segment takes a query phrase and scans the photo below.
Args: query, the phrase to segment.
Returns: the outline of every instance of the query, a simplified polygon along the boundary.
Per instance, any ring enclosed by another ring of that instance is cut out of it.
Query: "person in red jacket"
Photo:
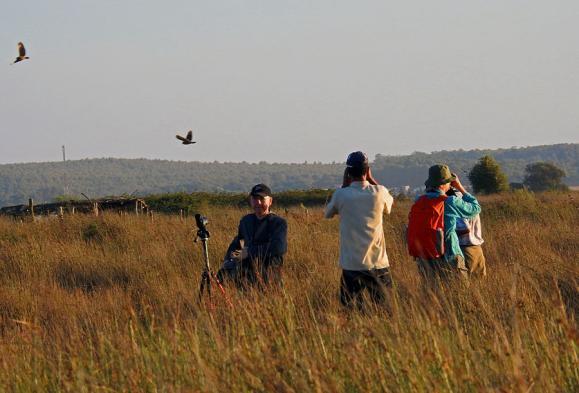
[[[446,279],[455,273],[464,278],[468,278],[468,271],[465,265],[464,256],[460,247],[456,230],[457,219],[472,218],[479,214],[481,210],[480,205],[475,197],[468,193],[456,175],[452,173],[447,165],[438,164],[429,168],[429,176],[425,183],[426,193],[418,198],[411,210],[409,218],[408,237],[409,253],[415,257],[419,271],[426,280]],[[463,194],[462,198],[446,195],[452,186]],[[429,211],[433,212],[431,216],[427,215]]]

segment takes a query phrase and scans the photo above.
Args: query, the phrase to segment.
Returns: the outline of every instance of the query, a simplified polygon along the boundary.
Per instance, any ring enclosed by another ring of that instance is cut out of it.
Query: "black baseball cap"
[[[256,185],[251,189],[250,194],[252,196],[259,196],[263,197],[270,196],[271,198],[272,194],[271,189],[266,185],[262,183]]]
[[[347,167],[352,168],[362,168],[364,169],[369,167],[367,155],[361,151],[357,151],[349,154],[346,163]]]

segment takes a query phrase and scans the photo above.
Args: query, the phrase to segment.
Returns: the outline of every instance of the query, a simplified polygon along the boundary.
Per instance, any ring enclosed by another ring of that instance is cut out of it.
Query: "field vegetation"
[[[338,265],[338,220],[322,220],[322,207],[278,209],[289,221],[289,251],[285,261],[284,288],[240,292],[226,288],[232,306],[218,293],[197,304],[198,287],[203,264],[200,245],[193,243],[195,220],[174,215],[134,216],[107,214],[97,218],[79,215],[25,222],[0,219],[0,391],[59,391],[84,392],[227,391],[334,392],[398,391],[409,392],[562,392],[579,391],[577,316],[579,311],[577,288],[579,244],[579,202],[575,193],[533,195],[525,192],[483,197],[482,217],[489,277],[472,281],[468,287],[458,284],[445,287],[436,295],[423,292],[414,262],[406,254],[402,232],[411,202],[398,200],[384,226],[395,284],[389,307],[349,313],[340,307],[337,295],[340,272]],[[221,258],[246,207],[207,206],[211,236],[209,247],[214,267]]]

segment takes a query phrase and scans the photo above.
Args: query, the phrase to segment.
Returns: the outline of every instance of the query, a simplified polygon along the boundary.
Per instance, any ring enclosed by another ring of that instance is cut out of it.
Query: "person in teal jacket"
[[[429,178],[425,181],[426,191],[426,196],[430,198],[435,198],[446,194],[452,187],[462,193],[462,198],[452,195],[447,197],[445,201],[444,218],[444,227],[445,253],[444,258],[439,258],[435,260],[426,260],[418,259],[417,261],[420,273],[427,278],[447,276],[450,271],[458,271],[462,277],[468,278],[468,272],[464,260],[464,256],[460,247],[458,236],[456,232],[456,224],[458,219],[463,218],[472,218],[481,212],[481,206],[475,197],[467,192],[456,174],[452,173],[447,165],[438,164],[429,168]]]

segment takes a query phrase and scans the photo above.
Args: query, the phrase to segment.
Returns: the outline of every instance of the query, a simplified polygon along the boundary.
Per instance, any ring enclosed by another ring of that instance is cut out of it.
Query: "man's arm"
[[[243,237],[241,231],[241,221],[238,228],[238,234],[234,237],[227,250],[225,255],[224,260],[227,260],[232,257],[232,252],[242,249],[240,241]]]
[[[352,182],[352,177],[350,176],[348,168],[345,168],[343,178],[342,188],[345,188],[349,186]]]
[[[372,185],[379,185],[379,184],[375,178],[373,176],[370,168],[367,169],[366,180]]]
[[[481,207],[477,199],[472,195],[464,192],[462,198],[452,197],[453,201],[452,203],[459,216],[463,218],[472,218],[481,212]]]
[[[451,186],[458,190],[463,194],[462,198],[452,197],[452,204],[455,209],[459,215],[464,218],[471,218],[475,216],[481,212],[481,207],[477,199],[466,191],[460,180],[456,174],[454,174],[455,180],[451,182]]]
[[[338,210],[336,206],[337,190],[332,194],[330,201],[327,205],[325,209],[324,216],[326,218],[331,218],[337,214],[338,214]]]
[[[390,193],[389,194],[389,190],[384,187],[383,194],[384,192],[384,201],[386,214],[390,214],[391,210],[393,205],[394,199]]]

